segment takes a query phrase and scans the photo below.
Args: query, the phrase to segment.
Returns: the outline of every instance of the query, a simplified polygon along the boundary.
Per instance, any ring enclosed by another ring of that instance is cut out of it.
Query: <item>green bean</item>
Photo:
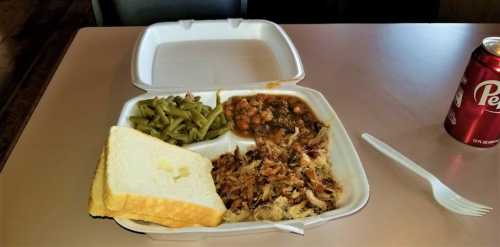
[[[184,124],[179,124],[179,125],[171,131],[174,133],[179,133],[182,129],[186,127],[186,125]]]
[[[216,120],[217,125],[213,126],[213,129],[221,127],[226,125],[227,123],[226,119],[225,118],[224,114],[219,114],[216,119],[215,122]],[[216,107],[220,106],[221,104],[220,90],[217,90],[216,95]]]
[[[200,112],[206,117],[207,117],[211,110],[211,108],[209,106],[203,105],[202,104]]]
[[[167,129],[169,130],[167,131],[172,131],[180,124],[185,120],[182,118],[177,118],[173,119],[170,123],[170,124]]]
[[[198,127],[202,127],[205,123],[206,125],[207,120],[201,113],[195,110],[190,110],[192,118],[192,119],[194,122]]]
[[[166,141],[169,143],[173,145],[176,145],[177,143],[177,141],[175,140],[176,139],[170,138]]]
[[[219,114],[215,119],[211,126],[210,125],[209,130],[212,129],[217,129],[221,127],[222,127],[221,118],[219,117],[223,114]]]
[[[154,116],[155,112],[146,105],[140,105],[138,106],[142,116],[145,117],[150,117]]]
[[[129,121],[133,123],[136,126],[140,124],[144,125],[148,125],[149,121],[148,119],[143,117],[137,116],[130,116],[129,119]]]
[[[154,117],[151,121],[151,123],[155,122],[159,122],[160,120],[160,116],[158,115],[154,115]]]
[[[180,109],[184,110],[188,110],[195,109],[199,103],[190,102],[187,102],[183,103],[180,107]]]
[[[162,123],[160,115],[155,115],[154,119],[149,123],[149,126],[161,129],[166,125]]]
[[[166,116],[163,110],[159,104],[156,104],[154,107],[156,112],[163,124],[169,124],[169,120]]]
[[[159,98],[156,97],[152,99],[151,103],[148,104],[148,106],[150,106],[154,108],[154,106],[158,105],[161,101],[162,102],[163,101]]]
[[[197,124],[193,124],[195,123],[189,121],[185,121],[185,128],[188,130],[195,128],[197,128],[196,125]]]
[[[170,138],[170,136],[168,134],[168,128],[164,128],[161,133],[161,135],[160,139],[161,139],[168,142],[168,141]]]
[[[161,133],[161,139],[166,140],[170,139],[168,138],[173,138],[177,140],[181,140],[179,138],[175,138],[174,136],[179,137],[180,135],[184,135],[189,136],[186,134],[180,133],[175,130],[173,131],[169,131],[168,128],[165,128]]]
[[[149,133],[150,127],[147,125],[141,124],[139,124],[134,127],[142,132],[150,134]]]
[[[186,119],[189,119],[191,116],[190,112],[182,110],[176,107],[167,105],[166,104],[162,104],[162,108],[166,113],[179,117]]]
[[[202,104],[198,104],[195,109],[196,111],[202,113]]]
[[[193,128],[191,129],[190,129],[188,134],[191,140],[199,140],[197,139],[198,135],[198,129],[194,128]]]
[[[160,138],[161,136],[160,132],[158,131],[154,128],[150,126],[142,125],[143,124],[136,126],[136,129],[140,130],[140,131],[153,136]]]
[[[166,126],[161,123],[157,121],[157,122],[154,123],[150,123],[150,127],[153,128],[161,130],[165,128],[165,127]]]
[[[208,131],[206,135],[206,139],[212,139],[219,136],[223,134],[229,130],[229,127],[226,126],[221,128]]]
[[[169,96],[163,100],[167,102],[170,103],[175,103],[174,100],[174,96]]]
[[[207,119],[207,124],[200,128],[198,135],[198,136],[200,139],[204,139],[207,132],[211,125],[215,119],[223,110],[221,105],[217,105],[215,109],[208,114]]]
[[[221,117],[221,121],[222,125],[226,126],[227,124],[227,120],[225,116],[225,114],[221,114],[220,117]]]
[[[169,119],[169,124],[170,124],[174,121],[175,117],[167,115],[168,121]]]
[[[139,104],[147,105],[151,105],[155,99],[157,99],[156,97],[152,99],[148,99],[140,101],[139,100]]]
[[[216,93],[216,106],[219,105],[220,105],[221,101],[220,94],[220,90],[217,90]]]
[[[208,139],[212,139],[224,133],[228,128],[228,122],[223,114],[223,108],[221,104],[220,92],[216,91],[215,108],[202,104],[200,96],[194,96],[188,92],[185,97],[177,96],[170,96],[162,98],[155,97],[151,99],[147,99],[137,102],[138,115],[129,117],[129,120],[133,127],[145,133],[159,138],[169,143],[176,145],[183,145],[191,143],[195,141],[202,141]]]
[[[180,105],[182,103],[183,99],[181,96],[175,96],[173,100],[177,105]]]
[[[202,105],[202,110],[207,111],[209,112],[213,110],[212,107],[211,107],[207,105]]]
[[[166,138],[163,139],[162,137],[162,140],[168,143],[173,143],[171,142],[176,140],[172,138],[170,138],[167,134]]]
[[[175,139],[184,143],[189,143],[190,141],[190,139],[188,135],[187,134],[183,134],[170,132],[166,131],[167,135],[174,139]]]
[[[154,128],[150,128],[150,133],[148,133],[152,136],[159,138],[161,138],[161,133],[155,129]]]

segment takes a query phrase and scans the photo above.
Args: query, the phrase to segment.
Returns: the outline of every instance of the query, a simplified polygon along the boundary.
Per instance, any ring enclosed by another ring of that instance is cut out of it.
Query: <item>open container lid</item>
[[[134,85],[149,92],[215,89],[219,89],[261,86],[271,82],[278,82],[288,84],[294,84],[303,79],[305,75],[299,55],[290,39],[281,27],[274,23],[263,20],[226,19],[201,21],[186,20],[153,24],[147,28],[137,42],[132,63],[132,76]]]
[[[278,93],[300,97],[311,106],[322,120],[332,126],[329,146],[333,147],[330,157],[340,183],[344,185],[342,198],[337,209],[303,219],[299,219],[276,222],[243,222],[222,224],[216,227],[192,227],[175,229],[153,224],[145,224],[122,218],[114,218],[120,225],[131,230],[144,233],[156,240],[195,240],[210,236],[221,236],[261,232],[276,228],[287,231],[293,228],[295,233],[303,231],[304,227],[310,227],[337,218],[353,214],[365,205],[369,196],[369,185],[360,159],[344,127],[324,96],[318,91],[305,87],[293,86],[304,77],[304,70],[297,51],[286,33],[276,24],[262,20],[229,19],[229,20],[195,21],[185,21],[155,24],[147,28],[137,42],[132,63],[132,74],[134,85],[149,92],[131,99],[123,106],[118,125],[129,126],[129,117],[134,114],[134,108],[138,101],[158,96],[173,95],[183,95],[187,89],[193,91],[206,103],[215,102],[214,89],[224,89],[220,94],[222,100],[235,96],[269,92],[269,82],[278,82],[291,87],[280,87]],[[229,133],[221,139],[190,148],[194,151],[208,153],[223,153],[234,149],[234,146],[244,144],[244,140],[236,140],[234,135]]]

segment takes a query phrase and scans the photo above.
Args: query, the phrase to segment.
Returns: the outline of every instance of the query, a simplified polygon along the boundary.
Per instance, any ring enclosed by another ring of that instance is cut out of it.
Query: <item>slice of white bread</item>
[[[120,217],[147,221],[171,227],[182,227],[198,225],[207,226],[215,226],[219,224],[226,209],[216,190],[211,174],[212,165],[210,161],[198,154],[174,145],[169,144],[133,129],[125,127],[112,127],[110,133],[107,146],[101,155],[92,187],[89,205],[89,213],[94,216]]]

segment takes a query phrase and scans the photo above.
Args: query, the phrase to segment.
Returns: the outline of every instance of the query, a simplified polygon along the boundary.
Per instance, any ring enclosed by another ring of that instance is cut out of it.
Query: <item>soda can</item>
[[[444,125],[447,132],[457,140],[466,144],[478,147],[494,147],[500,140],[500,37],[488,37],[483,40],[481,45],[473,51],[469,63],[461,80],[447,116]]]

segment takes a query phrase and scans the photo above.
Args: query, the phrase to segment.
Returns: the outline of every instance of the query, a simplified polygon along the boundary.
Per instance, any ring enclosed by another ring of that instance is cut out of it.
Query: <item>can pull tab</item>
[[[178,21],[179,23],[184,29],[189,30],[194,22],[194,20],[192,19],[188,19],[186,20],[180,20]]]
[[[243,19],[239,18],[231,18],[227,19],[227,20],[232,27],[234,28],[238,28],[241,23],[242,23]]]

